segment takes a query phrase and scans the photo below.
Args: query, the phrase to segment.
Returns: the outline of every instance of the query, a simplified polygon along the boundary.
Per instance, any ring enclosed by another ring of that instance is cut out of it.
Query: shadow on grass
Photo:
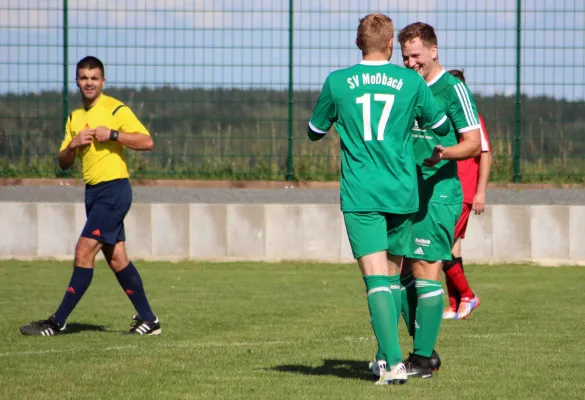
[[[369,370],[368,367],[368,362],[352,360],[347,360],[325,359],[323,361],[323,365],[315,367],[300,365],[283,365],[267,368],[268,371],[290,372],[308,375],[327,376],[336,376],[345,379],[356,379],[372,381],[376,379]]]
[[[68,323],[66,329],[65,334],[74,334],[84,332],[111,332],[106,329],[107,327],[103,325],[88,324],[82,323]]]

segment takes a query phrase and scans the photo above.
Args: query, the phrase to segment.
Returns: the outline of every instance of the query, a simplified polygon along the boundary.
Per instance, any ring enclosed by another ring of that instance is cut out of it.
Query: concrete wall
[[[328,262],[352,262],[353,258],[338,205],[296,204],[291,205],[266,204],[134,204],[126,220],[127,248],[132,259],[167,260],[195,259],[200,260],[317,260]],[[515,206],[497,205],[489,207],[482,216],[471,215],[463,250],[467,262],[495,263],[506,262],[533,262],[550,265],[563,264],[585,264],[585,206]],[[76,203],[0,203],[0,258],[45,259],[71,259],[77,239],[85,222],[84,206]]]

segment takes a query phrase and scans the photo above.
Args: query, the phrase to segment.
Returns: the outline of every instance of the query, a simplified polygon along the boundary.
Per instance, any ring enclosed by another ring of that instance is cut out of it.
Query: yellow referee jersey
[[[87,128],[95,128],[101,126],[127,133],[136,133],[150,135],[148,131],[129,108],[115,98],[102,94],[96,104],[88,110],[81,108],[74,110],[70,115],[67,121],[65,136],[59,151],[64,150],[78,133]],[[99,183],[129,177],[125,156],[125,147],[116,141],[108,141],[101,143],[95,141],[91,144],[77,149],[77,154],[82,164],[82,176],[85,183],[93,185]]]

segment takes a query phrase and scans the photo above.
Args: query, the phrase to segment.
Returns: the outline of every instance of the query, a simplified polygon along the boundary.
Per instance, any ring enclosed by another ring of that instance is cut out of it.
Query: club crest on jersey
[[[420,128],[418,124],[418,122],[415,118],[414,123],[412,130],[423,132],[425,132],[425,130],[421,129]]]

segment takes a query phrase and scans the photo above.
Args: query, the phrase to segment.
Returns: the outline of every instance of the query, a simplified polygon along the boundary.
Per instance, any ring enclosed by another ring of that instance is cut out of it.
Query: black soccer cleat
[[[432,371],[431,362],[432,358],[419,355],[411,353],[408,358],[404,363],[406,367],[407,374],[409,378],[431,378],[433,370]]]
[[[133,317],[133,322],[132,327],[128,333],[128,334],[151,335],[158,335],[162,333],[160,322],[158,318],[153,322],[147,321],[142,320],[139,316],[135,315]]]
[[[60,334],[64,332],[66,328],[66,323],[62,326],[59,325],[57,321],[55,321],[53,317],[48,318],[50,319],[36,321],[24,326],[20,327],[20,331],[23,335],[30,336],[54,336]]]
[[[434,349],[433,351],[430,358],[430,368],[431,368],[433,372],[438,372],[440,368],[441,364],[441,360],[438,354]],[[404,361],[404,363],[408,362],[412,360],[413,354],[411,353],[408,358]]]
[[[434,349],[433,351],[430,358],[430,368],[431,368],[433,372],[438,372],[441,365],[441,361],[439,356],[437,352]]]
[[[130,327],[133,327],[138,321],[143,322],[143,321],[139,315],[138,314],[134,314],[132,317],[132,322],[130,323]]]

